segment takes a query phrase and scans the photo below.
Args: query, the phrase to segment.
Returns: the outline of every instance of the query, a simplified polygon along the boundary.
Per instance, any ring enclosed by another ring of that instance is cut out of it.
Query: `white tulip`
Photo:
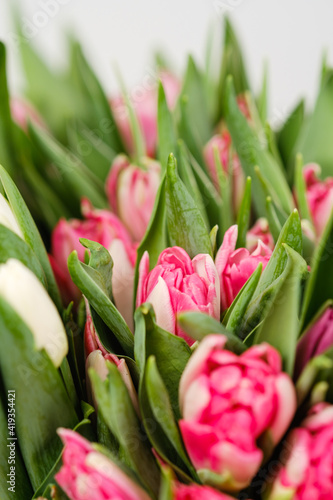
[[[11,230],[24,240],[23,235],[15,217],[11,209],[9,204],[3,195],[0,192],[0,224],[4,225],[5,226]]]
[[[41,283],[31,270],[26,267],[19,261],[15,259],[10,259],[5,263],[0,265],[0,294],[11,306],[18,314],[30,329],[34,337],[35,345],[38,350],[44,348],[50,358],[55,366],[59,367],[68,350],[68,342],[66,332],[58,311]]]

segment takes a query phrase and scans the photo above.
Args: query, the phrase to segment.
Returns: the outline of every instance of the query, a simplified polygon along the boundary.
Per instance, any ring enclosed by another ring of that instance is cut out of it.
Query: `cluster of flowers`
[[[297,106],[278,134],[265,126],[265,92],[256,101],[251,96],[236,37],[227,21],[221,76],[213,91],[208,76],[201,74],[190,57],[183,83],[164,67],[159,72],[157,81],[136,99],[125,94],[109,102],[77,45],[73,48],[78,74],[83,71],[80,92],[94,92],[92,107],[66,124],[69,138],[64,139],[61,112],[49,103],[50,116],[15,98],[0,109],[17,149],[4,150],[0,174],[4,195],[0,194],[0,339],[4,347],[0,353],[0,387],[16,391],[17,481],[10,485],[18,499],[47,498],[81,500],[172,500],[209,499],[322,500],[333,499],[333,256],[333,157],[328,158],[305,134],[329,120],[321,103],[331,93],[332,77],[326,69],[313,118],[302,131],[303,107]],[[1,455],[4,473],[0,478],[0,498],[8,498],[9,461]],[[6,413],[0,392],[0,430]],[[34,217],[49,249],[48,255],[30,212]],[[101,133],[101,118],[107,118],[108,134]],[[43,112],[47,99],[32,101]],[[89,152],[80,155],[82,139]],[[303,166],[300,150],[308,162]],[[322,170],[316,162],[323,158]],[[12,175],[26,202],[8,173]]]

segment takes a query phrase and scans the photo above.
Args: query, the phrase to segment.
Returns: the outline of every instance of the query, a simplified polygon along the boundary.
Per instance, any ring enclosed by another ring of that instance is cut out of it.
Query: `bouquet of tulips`
[[[17,40],[25,75],[25,99],[8,94],[5,45],[0,44],[0,271],[0,499],[111,500],[333,500],[333,71],[324,62],[316,105],[307,113],[302,99],[278,128],[267,121],[267,70],[258,96],[252,93],[241,51],[229,19],[225,21],[221,54],[215,54],[210,43],[204,71],[190,56],[182,79],[178,78],[161,53],[141,84],[128,93],[120,76],[120,96],[108,99],[76,39],[68,39],[69,65],[62,73],[53,71],[18,30]]]

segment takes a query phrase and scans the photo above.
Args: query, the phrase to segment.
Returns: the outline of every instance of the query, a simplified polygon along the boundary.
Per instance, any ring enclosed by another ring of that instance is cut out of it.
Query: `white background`
[[[112,69],[112,62],[118,63],[128,86],[138,84],[150,68],[152,51],[163,46],[178,71],[183,69],[186,54],[191,51],[198,61],[202,63],[207,34],[212,25],[221,24],[221,10],[227,11],[235,24],[242,42],[251,79],[255,90],[259,90],[263,61],[268,58],[270,73],[270,115],[276,119],[282,118],[301,95],[308,97],[308,103],[313,102],[318,83],[318,75],[324,47],[328,50],[329,60],[333,62],[333,0],[122,0],[21,0],[21,24],[32,31],[29,43],[36,44],[51,64],[60,65],[65,63],[63,31],[73,28],[83,44],[91,61],[109,93],[114,91],[116,84]],[[10,83],[17,93],[22,85],[19,70],[17,49],[15,49],[15,33],[10,20],[10,9],[14,0],[0,0],[0,37],[8,44]],[[41,14],[43,4],[50,4],[52,15]]]

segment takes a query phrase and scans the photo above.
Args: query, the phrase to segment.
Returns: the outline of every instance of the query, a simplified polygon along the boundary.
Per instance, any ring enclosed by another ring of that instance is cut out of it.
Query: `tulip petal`
[[[270,427],[270,431],[274,444],[277,444],[288,428],[296,411],[297,403],[295,389],[289,376],[284,373],[280,373],[276,378],[277,410],[275,414],[275,418]]]
[[[153,307],[155,314],[156,318],[156,322],[160,327],[169,332],[175,334],[175,314],[172,305],[169,290],[165,282],[162,277],[159,277],[157,284],[147,298],[146,302],[150,303]]]
[[[204,338],[200,344],[200,349],[196,350],[191,357],[184,371],[180,381],[179,391],[180,405],[181,412],[183,411],[186,393],[195,378],[199,376],[205,365],[208,357],[212,351],[223,349],[224,346],[227,340],[225,336],[221,335],[209,335]]]

